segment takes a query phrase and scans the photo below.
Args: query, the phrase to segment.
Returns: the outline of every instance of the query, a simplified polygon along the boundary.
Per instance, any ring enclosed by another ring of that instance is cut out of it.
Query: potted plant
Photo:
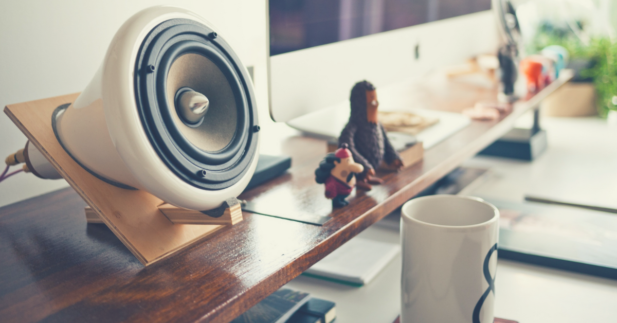
[[[613,42],[608,36],[598,36],[588,39],[586,44],[568,28],[557,28],[549,22],[541,23],[533,40],[527,47],[527,52],[532,53],[538,52],[543,48],[550,45],[560,45],[567,49],[570,54],[570,60],[579,66],[585,66],[575,78],[575,81],[582,82],[588,81],[592,83],[595,90],[595,97],[589,101],[595,101],[595,105],[599,116],[604,118],[608,117],[612,120],[617,123],[617,43]],[[580,22],[578,22],[580,29],[583,29]],[[569,100],[558,100],[562,102]]]

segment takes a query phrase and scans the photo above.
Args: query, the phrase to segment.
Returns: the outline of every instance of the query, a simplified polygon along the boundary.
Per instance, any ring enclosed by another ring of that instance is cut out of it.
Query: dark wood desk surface
[[[85,202],[69,188],[0,208],[0,322],[107,322],[128,321],[151,322],[228,322],[298,275],[360,232],[379,220],[508,131],[518,117],[538,104],[540,100],[570,78],[563,77],[549,88],[527,101],[518,104],[512,113],[498,122],[475,122],[426,152],[424,161],[398,173],[384,174],[385,183],[366,193],[355,193],[349,206],[331,213],[334,218],[321,227],[244,212],[245,220],[237,225],[223,229],[179,254],[144,268],[104,225],[87,225],[84,215]],[[329,201],[323,197],[323,188],[313,182],[313,172],[325,152],[325,141],[292,134],[267,144],[281,145],[282,150],[293,157],[294,167],[285,175],[243,194],[242,198],[255,201],[275,201],[285,199],[289,206],[308,210],[329,207]],[[461,110],[482,99],[495,98],[496,91],[469,88],[462,91],[465,95],[457,100],[435,97],[431,106],[446,110]],[[10,189],[6,182],[1,185],[2,190]]]

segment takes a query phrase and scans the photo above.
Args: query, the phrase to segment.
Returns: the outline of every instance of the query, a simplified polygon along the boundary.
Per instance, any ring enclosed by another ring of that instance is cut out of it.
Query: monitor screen
[[[392,30],[487,10],[491,9],[491,0],[269,0],[270,38],[270,52],[272,56],[285,53]]]

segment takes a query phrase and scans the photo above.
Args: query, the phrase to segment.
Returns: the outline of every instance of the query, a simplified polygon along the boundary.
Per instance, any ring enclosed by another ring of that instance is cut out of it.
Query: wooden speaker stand
[[[73,102],[79,94],[72,94],[57,97],[10,105],[5,108],[5,112],[8,116],[86,202],[91,207],[85,211],[89,222],[103,222],[116,235],[141,263],[148,265],[171,255],[208,236],[228,225],[232,225],[242,220],[242,213],[239,202],[228,201],[221,215],[209,216],[201,212],[183,209],[172,206],[144,191],[123,189],[101,181],[78,165],[65,151],[56,139],[51,125],[52,113],[60,105]]]

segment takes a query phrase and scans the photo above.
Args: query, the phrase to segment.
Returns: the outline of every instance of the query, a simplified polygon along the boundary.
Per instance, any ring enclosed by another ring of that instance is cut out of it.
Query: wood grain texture
[[[77,94],[73,94],[7,106],[4,111],[36,147],[44,155],[75,190],[99,216],[102,220],[143,264],[147,265],[164,258],[222,228],[220,225],[180,225],[170,222],[158,208],[164,201],[144,191],[134,191],[122,189],[101,181],[82,168],[65,152],[56,139],[51,124],[52,113],[60,105],[73,102],[77,98]]]
[[[3,322],[79,322],[228,322],[254,305],[362,231],[402,205],[406,201],[474,155],[511,128],[516,118],[540,102],[533,99],[517,104],[512,113],[501,120],[492,122],[475,122],[427,151],[424,160],[398,173],[383,173],[384,184],[374,187],[372,191],[355,193],[349,198],[350,206],[331,212],[331,203],[323,196],[323,187],[314,182],[312,173],[325,153],[325,141],[293,134],[267,144],[280,145],[282,153],[292,156],[294,165],[288,173],[243,194],[240,198],[252,201],[284,201],[290,212],[302,209],[328,213],[333,218],[322,227],[243,212],[244,220],[233,226],[226,226],[204,240],[150,266],[144,268],[104,225],[87,224],[82,212],[86,204],[70,188],[8,206],[0,209],[0,302],[0,317]],[[448,105],[450,111],[473,106],[473,100],[495,98],[496,91],[483,90]]]

